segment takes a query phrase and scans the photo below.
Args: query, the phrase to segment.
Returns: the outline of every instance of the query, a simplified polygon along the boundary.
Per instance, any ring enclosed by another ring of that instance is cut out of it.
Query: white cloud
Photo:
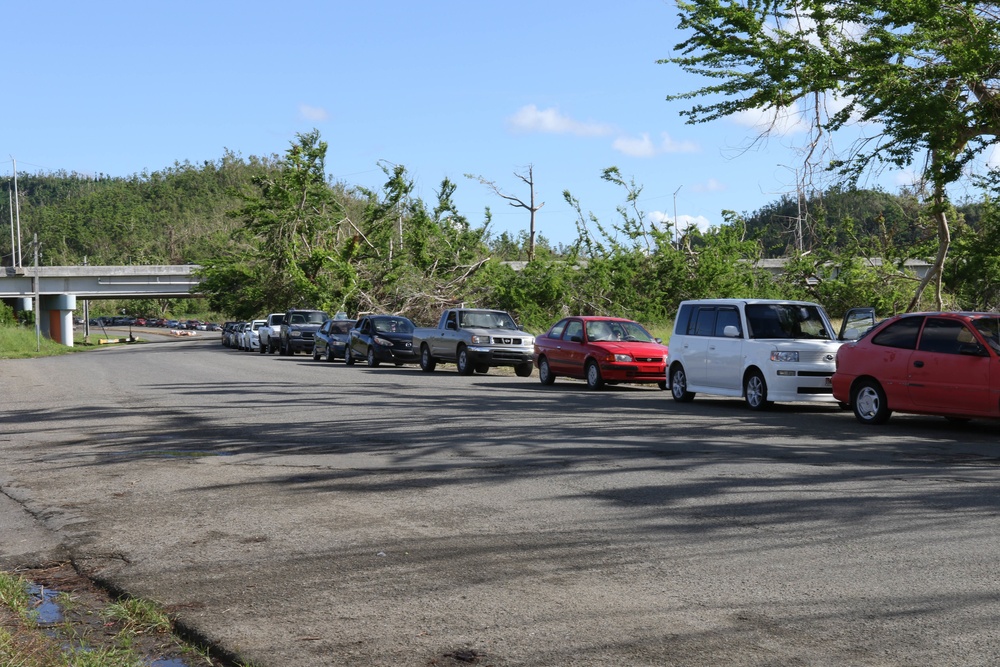
[[[652,157],[660,154],[671,153],[690,153],[699,151],[699,147],[696,142],[675,140],[666,132],[661,133],[660,144],[654,144],[648,133],[643,133],[639,138],[623,136],[616,139],[612,145],[614,149],[632,157]]]
[[[996,170],[1000,169],[1000,144],[995,144],[989,151],[987,155],[986,162],[987,167],[992,170]]]
[[[702,193],[709,192],[720,192],[729,189],[724,184],[713,178],[710,178],[709,180],[703,183],[692,185],[690,189],[694,192]]]
[[[902,170],[894,173],[893,178],[895,185],[902,187],[907,187],[916,185],[920,183],[920,175],[915,171],[907,169],[908,170]]]
[[[739,125],[752,128],[759,133],[768,132],[773,135],[784,136],[802,133],[809,131],[809,125],[804,119],[802,110],[797,104],[789,107],[747,110],[738,112],[731,117]]]
[[[610,125],[593,122],[581,122],[562,114],[555,107],[541,110],[532,104],[523,107],[508,119],[508,125],[513,132],[526,133],[533,132],[555,134],[571,134],[579,136],[603,136],[609,134],[613,131]]]
[[[328,119],[329,115],[325,109],[320,107],[316,107],[304,104],[299,104],[299,112],[301,117],[306,120],[313,121],[324,121]]]
[[[691,228],[696,228],[704,232],[708,230],[713,226],[711,222],[703,216],[682,215],[677,215],[677,226],[682,232]],[[662,227],[669,225],[673,225],[673,216],[661,211],[654,211],[649,213],[649,218],[651,222]]]

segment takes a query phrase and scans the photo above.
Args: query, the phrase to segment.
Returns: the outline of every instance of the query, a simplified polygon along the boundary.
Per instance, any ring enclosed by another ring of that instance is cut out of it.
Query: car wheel
[[[263,343],[259,345],[258,350],[259,354],[263,355],[266,351],[265,346]]]
[[[472,375],[474,368],[470,361],[468,351],[466,346],[462,345],[458,351],[456,362],[459,375]]]
[[[320,357],[318,349],[318,348],[319,347],[314,345],[312,356],[313,361],[319,361]]]
[[[333,362],[336,358],[331,347],[328,347],[325,359],[327,363]]]
[[[436,367],[436,361],[431,354],[428,346],[426,344],[421,346],[420,366],[423,371],[428,372],[433,372]]]
[[[884,391],[878,382],[874,380],[863,380],[854,390],[851,401],[856,419],[861,423],[877,425],[885,423],[891,415]]]
[[[475,372],[481,374],[488,374],[490,367],[488,364],[478,364],[475,368]]]
[[[373,368],[379,366],[379,361],[376,359],[373,347],[369,347],[367,351],[366,358],[367,366]]]
[[[554,383],[556,376],[552,372],[546,357],[541,357],[538,362],[539,380],[544,385],[551,385]]]
[[[353,366],[355,362],[352,351],[352,349],[350,346],[345,349],[345,364],[349,366]]]
[[[660,390],[666,390],[667,388],[667,383],[665,380],[657,383],[657,387],[658,386]]]
[[[767,399],[767,390],[766,383],[762,374],[758,371],[752,371],[747,377],[744,386],[744,396],[746,404],[751,410],[763,410],[768,408],[771,403]]]
[[[585,373],[587,384],[590,389],[597,390],[601,389],[604,385],[604,381],[601,375],[598,365],[595,361],[592,360],[587,362],[585,369]]]
[[[515,372],[516,376],[521,377],[529,377],[533,370],[533,365],[530,361],[519,365],[515,367]]]
[[[688,391],[687,386],[686,374],[683,367],[679,364],[671,370],[669,382],[673,399],[678,402],[691,402],[695,397],[695,393]]]

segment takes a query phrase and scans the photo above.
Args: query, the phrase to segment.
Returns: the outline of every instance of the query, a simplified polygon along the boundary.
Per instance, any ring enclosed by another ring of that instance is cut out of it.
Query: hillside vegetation
[[[413,182],[403,166],[385,167],[385,183],[376,191],[329,180],[325,174],[326,145],[316,132],[298,136],[282,156],[244,158],[229,152],[216,162],[176,164],[164,170],[125,178],[61,173],[19,175],[21,235],[39,234],[42,264],[201,264],[211,309],[222,315],[243,319],[292,306],[320,307],[331,312],[387,311],[405,314],[420,322],[434,321],[442,307],[458,303],[504,308],[514,312],[529,329],[542,330],[564,313],[614,314],[653,324],[669,321],[680,299],[703,297],[799,298],[820,301],[834,314],[852,305],[874,305],[882,315],[903,310],[913,294],[917,279],[903,267],[904,260],[932,258],[936,250],[935,229],[927,207],[917,195],[865,190],[833,190],[796,200],[786,197],[756,212],[724,212],[725,224],[708,232],[654,227],[637,204],[643,190],[612,167],[597,177],[621,187],[622,203],[614,220],[597,220],[569,191],[563,195],[578,213],[576,241],[556,249],[541,235],[536,241],[532,261],[526,263],[528,235],[493,234],[488,209],[476,223],[452,203],[457,185],[444,179],[430,203],[413,196]],[[1000,219],[991,196],[950,212],[956,222],[944,284],[950,308],[994,309],[1000,301],[1000,262],[993,252],[1000,240]],[[787,258],[786,272],[776,278],[759,266],[759,259]],[[152,309],[154,304],[130,304],[129,313]],[[874,267],[865,259],[873,256],[883,261]],[[12,263],[4,244],[3,264]],[[0,214],[9,220],[6,200]]]

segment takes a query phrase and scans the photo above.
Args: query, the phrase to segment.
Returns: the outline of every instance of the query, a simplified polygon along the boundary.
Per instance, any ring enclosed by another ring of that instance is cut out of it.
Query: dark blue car
[[[314,360],[324,359],[330,363],[337,358],[345,358],[345,353],[351,329],[355,324],[355,320],[343,319],[327,319],[316,332],[312,355]]]
[[[419,363],[419,353],[413,349],[412,340],[414,325],[408,318],[395,315],[369,315],[361,318],[351,331],[345,361],[349,366],[357,360],[364,360],[369,367],[375,367],[384,362],[398,366],[409,363]]]

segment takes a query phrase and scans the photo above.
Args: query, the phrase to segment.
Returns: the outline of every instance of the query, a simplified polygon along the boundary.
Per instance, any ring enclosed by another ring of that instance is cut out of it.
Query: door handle
[[[924,367],[924,362],[920,360],[916,360],[918,361],[914,361],[914,366],[918,368],[920,368]]]

